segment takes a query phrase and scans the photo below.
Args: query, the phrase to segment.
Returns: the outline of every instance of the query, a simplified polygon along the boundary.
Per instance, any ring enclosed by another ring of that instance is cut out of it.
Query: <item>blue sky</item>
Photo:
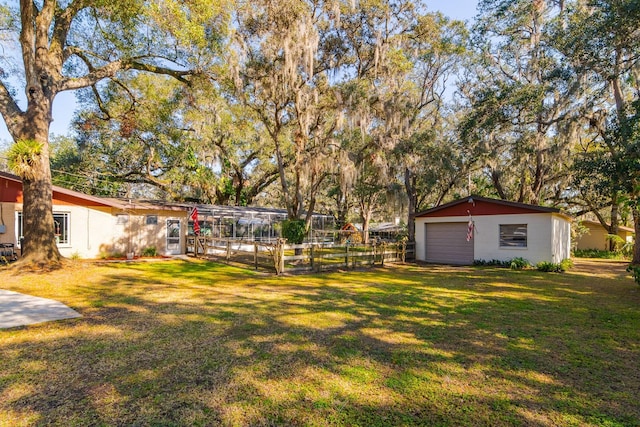
[[[67,134],[68,128],[76,107],[76,100],[74,92],[64,92],[56,96],[53,107],[53,116],[54,120],[51,125],[50,130],[52,134],[62,135]],[[448,17],[467,21],[471,21],[476,14],[477,0],[425,0],[429,11],[439,10]],[[0,120],[0,145],[10,142],[11,140],[3,120]]]

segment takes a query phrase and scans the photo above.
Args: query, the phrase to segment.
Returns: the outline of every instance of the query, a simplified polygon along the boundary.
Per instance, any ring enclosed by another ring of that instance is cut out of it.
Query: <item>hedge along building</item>
[[[61,254],[66,257],[77,256],[88,258],[132,253],[138,255],[148,248],[155,248],[157,253],[169,255],[181,254],[185,252],[184,238],[187,228],[188,207],[154,202],[134,202],[97,197],[66,189],[53,185],[53,211],[57,244]],[[0,171],[0,243],[12,243],[19,248],[22,232],[22,183],[19,177]]]
[[[533,264],[543,261],[558,263],[570,257],[571,236],[571,218],[558,209],[473,196],[469,196],[425,211],[416,215],[416,260],[433,263],[469,265],[476,260],[496,260],[505,261],[521,257]]]

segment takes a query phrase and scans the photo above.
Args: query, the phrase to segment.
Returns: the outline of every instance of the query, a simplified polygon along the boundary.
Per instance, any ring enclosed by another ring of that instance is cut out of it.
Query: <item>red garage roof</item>
[[[456,200],[433,208],[417,214],[416,217],[437,217],[460,216],[465,216],[470,214],[474,216],[489,215],[523,214],[532,213],[554,213],[559,214],[568,218],[565,214],[562,214],[560,210],[556,208],[547,207],[487,198],[476,196],[470,196],[463,199]]]

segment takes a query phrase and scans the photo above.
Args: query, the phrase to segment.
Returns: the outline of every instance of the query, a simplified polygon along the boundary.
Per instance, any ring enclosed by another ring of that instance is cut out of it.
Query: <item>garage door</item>
[[[425,224],[426,261],[433,263],[468,265],[472,264],[474,260],[474,256],[473,239],[469,241],[466,239],[468,227],[468,223],[431,223]]]

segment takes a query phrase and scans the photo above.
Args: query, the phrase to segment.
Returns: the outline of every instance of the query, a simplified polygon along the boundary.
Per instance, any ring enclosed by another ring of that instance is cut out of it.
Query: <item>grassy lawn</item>
[[[0,331],[0,426],[30,425],[198,425],[475,426],[486,425],[581,426],[640,426],[640,289],[625,272],[623,263],[581,260],[570,273],[557,274],[489,268],[462,268],[406,266],[356,272],[286,277],[264,276],[227,266],[195,261],[95,265],[77,262],[64,270],[45,275],[14,276],[0,269],[0,288],[61,300],[83,314],[82,318]]]

